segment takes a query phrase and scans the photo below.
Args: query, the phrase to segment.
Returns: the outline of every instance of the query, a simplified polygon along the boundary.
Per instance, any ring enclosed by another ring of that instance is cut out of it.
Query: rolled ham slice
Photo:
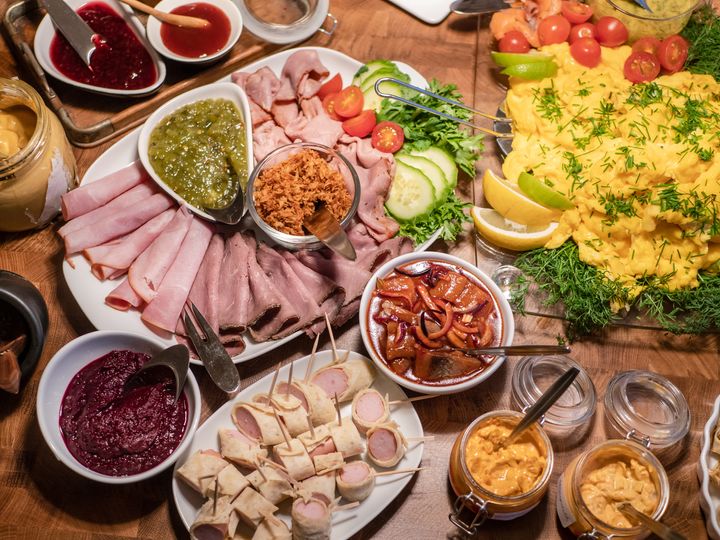
[[[291,540],[292,534],[287,526],[283,521],[272,515],[267,515],[257,528],[251,540]]]
[[[133,288],[129,284],[128,278],[125,278],[117,287],[106,296],[105,303],[111,307],[121,311],[126,311],[131,307],[139,308],[144,302],[137,294]]]
[[[255,468],[260,459],[267,457],[267,450],[262,448],[257,442],[249,438],[237,430],[233,429],[221,429],[219,432],[220,452],[224,458],[246,468]]]
[[[313,458],[316,474],[321,475],[342,468],[344,464],[344,458],[340,452],[334,452],[332,453],[316,456]]]
[[[247,479],[258,492],[272,504],[278,504],[284,500],[293,496],[293,487],[291,483],[290,478],[286,473],[275,466],[271,465],[261,465],[261,471],[257,470],[248,475]]]
[[[388,402],[377,390],[370,388],[366,388],[357,393],[352,402],[352,419],[359,431],[363,434],[376,425],[384,423],[389,419],[390,415]]]
[[[65,235],[64,239],[66,254],[72,254],[103,243],[133,231],[165,210],[174,206],[174,201],[165,194],[158,193],[145,200],[142,205],[136,204],[118,209],[111,215],[99,222],[90,224],[76,231],[71,232]]]
[[[329,506],[335,501],[335,479],[336,473],[332,471],[325,474],[313,476],[307,479],[302,482],[298,494],[305,498],[316,498],[322,501]]]
[[[257,403],[237,403],[232,410],[232,419],[239,431],[252,440],[259,442],[267,446],[271,446],[285,441],[281,429],[271,408]]]
[[[176,472],[177,476],[200,494],[204,494],[209,486],[213,483],[215,478],[223,469],[229,465],[216,450],[200,450],[192,455]]]
[[[289,444],[285,443],[278,444],[274,448],[274,456],[276,461],[285,467],[290,477],[298,481],[303,480],[311,476],[315,475],[315,469],[313,461],[302,442],[297,439],[290,439]]]
[[[375,426],[367,432],[368,458],[378,466],[386,468],[395,466],[402,458],[405,454],[406,442],[396,427],[392,425]]]
[[[228,464],[225,468],[221,470],[204,491],[204,496],[211,498],[217,493],[218,496],[227,496],[233,499],[243,490],[251,484],[244,475],[232,464]]]
[[[291,393],[286,394],[278,391],[272,395],[272,401],[277,412],[291,437],[295,437],[298,435],[307,431],[308,426],[307,421],[307,413],[299,399]]]
[[[335,445],[330,434],[330,426],[333,424],[327,424],[314,427],[314,436],[312,432],[308,431],[302,434],[297,437],[305,446],[309,454],[313,458],[319,455],[332,453],[336,451]]]
[[[296,380],[290,385],[289,393],[299,399],[304,410],[308,412],[313,426],[319,426],[334,421],[336,414],[334,404],[325,391],[313,383]],[[277,384],[277,392],[282,394],[286,391],[287,385],[286,381]]]
[[[281,78],[288,78],[299,100],[305,98],[310,98],[316,94],[321,86],[321,82],[329,73],[328,69],[323,65],[316,51],[312,50],[299,50],[288,57],[283,67]]]
[[[372,384],[375,376],[374,368],[368,362],[358,359],[353,359],[348,361],[331,364],[322,368],[314,373],[311,377],[311,382],[323,389],[329,397],[333,398],[336,394],[340,402],[352,400],[359,391],[368,387]]]
[[[61,196],[61,205],[63,218],[67,221],[88,213],[105,204],[149,178],[139,160],[94,182],[88,183]]]
[[[213,228],[207,223],[199,219],[192,222],[175,260],[164,277],[157,294],[148,304],[142,313],[141,319],[146,323],[169,332],[174,332],[181,313],[189,294],[190,289],[199,269],[213,234]]]
[[[328,504],[317,498],[311,498],[306,501],[301,498],[294,501],[291,512],[292,522],[292,531],[294,540],[329,540],[331,532],[331,513]]]
[[[232,503],[232,506],[238,514],[241,520],[252,527],[257,527],[266,515],[273,514],[279,509],[276,506],[251,487],[246,487]]]
[[[373,471],[365,461],[357,460],[345,464],[336,476],[337,487],[338,491],[343,498],[351,502],[362,501],[366,499],[371,493],[375,486],[375,477]]]
[[[345,459],[361,454],[364,450],[364,445],[360,434],[350,418],[344,418],[340,425],[335,425],[330,427],[330,432],[336,451],[340,452]]]
[[[230,521],[232,518],[233,508],[230,497],[219,497],[216,501],[209,499],[204,503],[190,528],[190,532],[191,538],[199,540],[223,540],[230,535]]]

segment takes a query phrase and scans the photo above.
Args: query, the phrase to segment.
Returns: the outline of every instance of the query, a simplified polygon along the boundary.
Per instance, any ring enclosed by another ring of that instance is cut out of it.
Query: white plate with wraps
[[[123,279],[99,281],[92,273],[89,262],[80,254],[76,254],[63,261],[63,274],[70,290],[81,309],[93,325],[100,330],[123,330],[162,340],[169,346],[176,343],[173,335],[159,335],[143,323],[137,310],[119,311],[105,304],[104,299]],[[315,50],[331,74],[340,73],[345,84],[349,84],[355,73],[363,64],[347,55],[330,49],[315,47],[308,47],[297,49],[290,49],[270,56],[242,68],[242,71],[255,71],[260,68],[267,66],[279,76],[287,58],[294,52],[305,49]],[[94,181],[139,159],[137,145],[141,127],[137,128],[121,139],[102,154],[87,171],[82,180],[82,184]],[[302,335],[304,331],[298,331],[284,338],[260,343],[254,342],[249,336],[245,337],[246,347],[244,351],[232,358],[235,363],[247,361],[273,350]],[[417,71],[401,62],[397,62],[399,68],[410,76],[413,84],[424,87],[428,83]],[[439,230],[424,243],[415,249],[423,252],[439,237]],[[231,81],[230,74],[218,81]],[[199,360],[191,359],[191,363],[200,364]]]
[[[344,540],[358,532],[398,496],[413,477],[412,473],[379,477],[372,494],[357,507],[333,514],[331,540]],[[231,419],[231,411],[236,402],[250,401],[254,395],[269,391],[273,374],[268,375],[245,389],[235,398],[221,407],[199,427],[189,448],[177,461],[175,471],[196,451],[206,449],[219,450],[218,430],[235,427]],[[184,525],[189,530],[204,500],[198,493],[173,475],[172,486],[174,501]],[[422,424],[412,404],[404,403],[390,407],[390,416],[406,438],[423,438]],[[378,371],[376,377],[371,386],[383,395],[387,394],[390,400],[403,400],[408,398],[400,387]],[[397,465],[389,470],[395,470],[418,467],[421,461],[424,446],[422,442],[410,443],[405,455]],[[306,356],[294,362],[293,373],[296,378],[304,378],[310,356]],[[332,351],[317,352],[313,366],[315,370],[332,362]],[[280,504],[280,509],[277,515],[290,526],[289,501]],[[351,402],[344,402],[340,408],[343,418],[351,417]],[[280,368],[278,381],[287,380],[290,365]],[[361,359],[372,365],[371,361],[358,353],[350,352],[349,359]],[[339,351],[339,358],[344,358],[346,351]]]
[[[710,470],[718,466],[720,459],[711,451],[715,431],[720,422],[720,396],[718,396],[712,409],[710,417],[703,430],[701,441],[701,451],[697,469],[700,486],[700,505],[705,515],[707,532],[710,538],[714,540],[720,540],[720,486],[714,484],[710,478]]]

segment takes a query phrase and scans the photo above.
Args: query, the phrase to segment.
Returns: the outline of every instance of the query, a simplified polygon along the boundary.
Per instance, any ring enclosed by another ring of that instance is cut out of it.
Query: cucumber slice
[[[455,189],[457,183],[458,169],[452,156],[446,151],[438,147],[431,147],[422,151],[411,151],[410,154],[416,156],[426,158],[438,166],[442,170],[444,174],[450,189]]]
[[[431,212],[434,208],[437,197],[432,183],[425,174],[413,167],[397,162],[396,171],[385,206],[387,212],[400,222],[408,221]]]
[[[441,168],[430,160],[424,157],[416,156],[406,153],[400,153],[395,155],[396,160],[404,164],[415,168],[421,171],[433,184],[436,194],[436,204],[440,204],[445,201],[451,188]]]
[[[386,60],[374,60],[360,67],[353,77],[352,85],[361,86],[364,81],[375,71],[383,69],[392,69],[397,70],[397,66],[393,62]]]

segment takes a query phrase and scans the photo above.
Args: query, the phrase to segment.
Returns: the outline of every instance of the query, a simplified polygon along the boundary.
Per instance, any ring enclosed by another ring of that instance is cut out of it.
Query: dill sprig
[[[710,4],[703,4],[693,15],[687,25],[680,34],[689,41],[690,45],[688,57],[685,64],[685,68],[692,73],[707,74],[711,75],[720,82],[720,16],[715,12]]]

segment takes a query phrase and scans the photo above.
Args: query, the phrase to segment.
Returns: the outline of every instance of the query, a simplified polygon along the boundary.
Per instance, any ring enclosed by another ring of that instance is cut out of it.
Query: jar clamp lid
[[[653,372],[636,370],[619,373],[609,382],[604,401],[606,417],[612,427],[627,439],[635,440],[646,447],[665,448],[677,442],[687,434],[690,426],[690,411],[686,400],[678,388],[666,378]]]
[[[329,11],[329,0],[302,0],[292,3],[285,0],[278,0],[270,2],[266,0],[241,0],[238,4],[245,28],[257,37],[265,41],[276,44],[289,44],[304,41],[318,31],[332,36],[339,22]],[[322,26],[326,19],[330,19],[332,25],[326,31]]]

